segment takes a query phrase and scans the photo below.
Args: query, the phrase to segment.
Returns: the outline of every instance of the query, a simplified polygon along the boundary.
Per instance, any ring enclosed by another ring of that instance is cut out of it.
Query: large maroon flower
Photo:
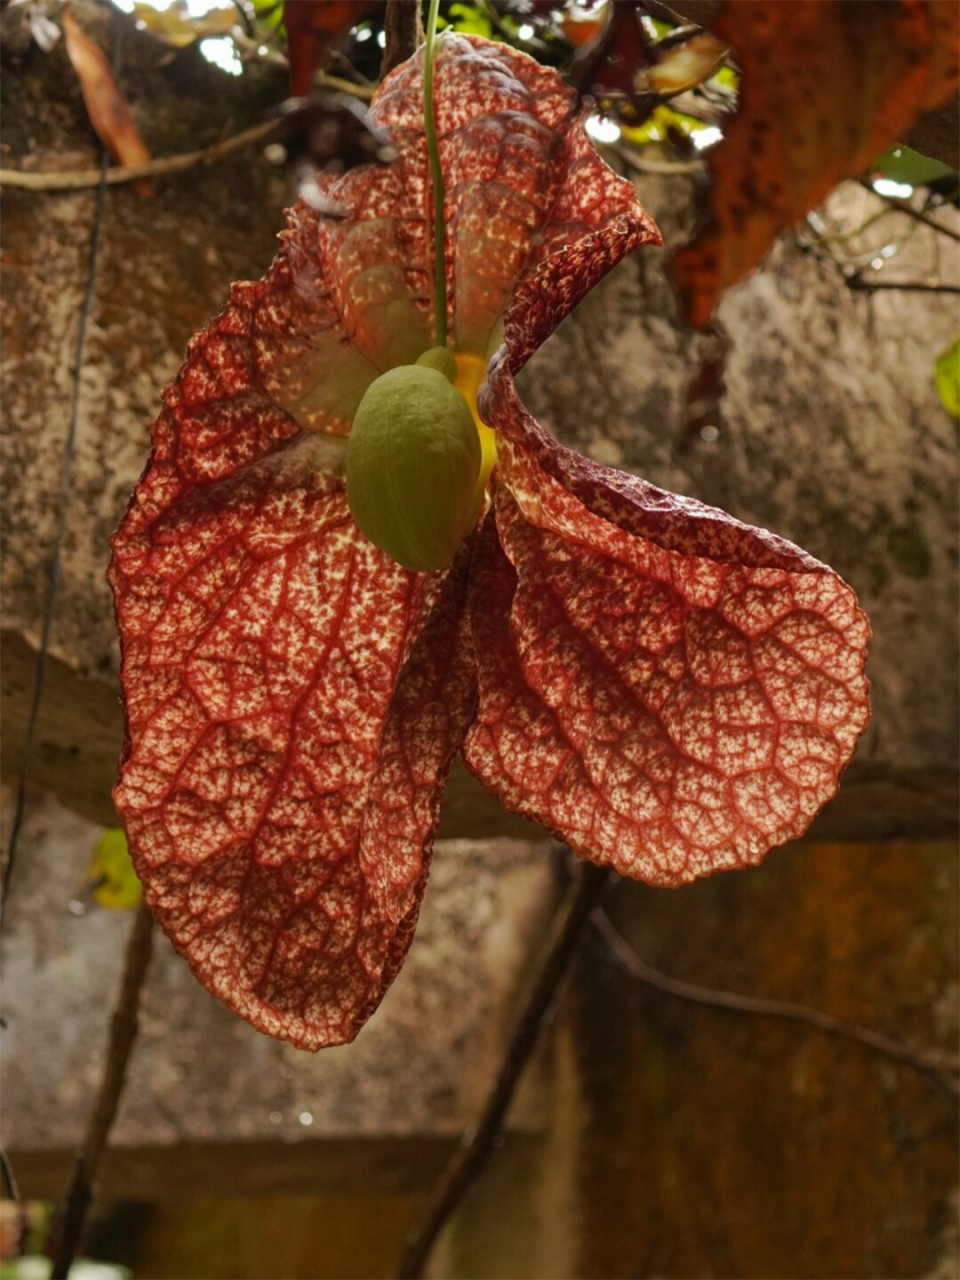
[[[372,113],[393,135],[398,161],[324,181],[322,208],[296,206],[278,258],[260,283],[234,285],[230,305],[192,344],[153,431],[153,454],[115,539],[111,573],[122,640],[127,736],[116,799],[149,904],[204,985],[256,1027],[310,1049],[352,1040],[396,976],[412,937],[427,876],[443,783],[455,753],[507,807],[537,819],[582,855],[654,884],[676,885],[713,871],[757,863],[772,846],[800,834],[835,789],[869,714],[863,663],[869,628],[852,592],[830,569],[782,539],[563,449],[523,409],[512,377],[575,304],[622,255],[659,237],[632,192],[597,156],[558,76],[505,46],[458,36],[440,42],[435,102],[446,186],[449,323],[466,393],[482,379],[478,412],[495,431],[497,458],[486,514],[443,573],[404,571],[362,535],[349,514],[343,476],[344,438],[364,389],[385,369],[413,361],[431,342],[430,188],[422,125],[420,59],[401,66],[381,87]]]

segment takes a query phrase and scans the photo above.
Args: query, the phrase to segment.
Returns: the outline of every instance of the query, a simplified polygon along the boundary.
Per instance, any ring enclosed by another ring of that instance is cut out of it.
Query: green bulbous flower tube
[[[430,0],[423,65],[424,125],[433,194],[434,228],[435,344],[412,365],[389,370],[374,381],[364,394],[354,419],[346,453],[346,488],[351,513],[362,533],[403,567],[415,571],[437,571],[449,565],[460,543],[477,521],[489,462],[481,479],[484,452],[474,412],[455,384],[459,371],[455,356],[447,347],[447,307],[445,263],[444,184],[433,104],[433,77],[439,0]]]
[[[481,465],[481,444],[467,399],[450,383],[457,370],[453,355],[444,348],[432,348],[415,365],[398,367],[381,375],[370,385],[359,405],[348,442],[346,454],[346,488],[351,514],[365,535],[403,567],[416,571],[435,571],[449,566],[458,546],[477,520],[478,506],[477,484]]]

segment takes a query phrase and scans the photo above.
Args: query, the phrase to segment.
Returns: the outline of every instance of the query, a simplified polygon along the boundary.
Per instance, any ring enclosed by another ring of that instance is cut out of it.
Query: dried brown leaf
[[[97,135],[116,161],[125,166],[139,165],[150,160],[151,155],[134,123],[125,97],[116,82],[108,59],[100,48],[82,29],[67,8],[62,16],[66,47],[72,65],[77,75],[87,110]],[[140,195],[148,196],[154,194],[154,186],[148,179],[135,184]]]
[[[677,252],[670,267],[691,325],[705,327],[723,290],[743,279],[760,263],[778,235],[818,204],[837,183],[862,173],[876,156],[903,137],[920,113],[937,106],[955,93],[960,71],[958,55],[959,6],[952,0],[793,0],[728,0],[712,30],[732,45],[742,73],[741,108],[708,158],[711,174],[706,221],[694,241]]]

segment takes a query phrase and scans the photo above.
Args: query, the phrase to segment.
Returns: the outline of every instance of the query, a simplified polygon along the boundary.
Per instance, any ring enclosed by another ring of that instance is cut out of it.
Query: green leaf
[[[657,41],[675,29],[675,24],[670,23],[662,20],[653,18],[645,13],[642,18],[643,25],[648,35]]]
[[[892,181],[916,187],[926,185],[941,178],[956,174],[956,170],[938,160],[926,156],[901,144],[882,154],[875,162],[874,169]]]
[[[939,355],[935,367],[935,385],[942,404],[950,415],[960,419],[960,334],[953,344]]]
[[[718,84],[724,88],[735,92],[739,92],[740,82],[740,78],[737,72],[731,66],[725,65],[718,70],[713,78]]]
[[[494,37],[493,29],[490,21],[479,9],[472,5],[464,3],[456,3],[451,5],[449,11],[450,21],[449,25],[457,32],[481,36],[489,39]]]
[[[129,853],[125,834],[122,828],[108,828],[94,848],[88,874],[88,882],[91,886],[97,903],[106,909],[131,909],[138,905],[142,897],[142,887],[134,869]]]
[[[643,124],[635,128],[621,126],[622,136],[629,142],[639,145],[655,142],[662,142],[668,139],[670,130],[674,129],[681,134],[692,137],[710,127],[700,119],[681,112],[666,104],[660,104]]]
[[[276,34],[283,32],[285,38],[285,30],[282,23],[283,13],[282,0],[252,0],[256,27],[259,31]]]

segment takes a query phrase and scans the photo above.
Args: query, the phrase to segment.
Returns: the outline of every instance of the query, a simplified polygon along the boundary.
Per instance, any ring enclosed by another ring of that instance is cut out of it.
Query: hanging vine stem
[[[435,346],[443,347],[447,346],[447,307],[445,259],[444,182],[439,152],[434,106],[434,66],[439,0],[430,0],[427,24],[423,74],[424,122],[433,191],[435,302]]]
[[[379,73],[381,81],[401,63],[412,57],[424,36],[421,18],[421,8],[419,3],[411,3],[407,0],[387,0],[384,23],[385,47]]]
[[[53,1260],[52,1280],[66,1280],[80,1240],[99,1167],[122,1096],[128,1063],[137,1035],[140,996],[152,954],[153,918],[145,902],[138,908],[127,946],[120,991],[111,1020],[107,1052],[97,1098],[89,1115],[83,1143],[77,1155],[67,1187],[51,1223],[46,1250]]]
[[[438,1236],[485,1165],[524,1070],[535,1048],[541,1028],[580,944],[593,909],[609,881],[609,869],[584,862],[576,886],[568,895],[566,912],[555,919],[551,937],[528,996],[518,1018],[498,1072],[477,1125],[463,1132],[460,1150],[453,1156],[420,1223],[410,1233],[397,1275],[398,1280],[419,1280]]]

